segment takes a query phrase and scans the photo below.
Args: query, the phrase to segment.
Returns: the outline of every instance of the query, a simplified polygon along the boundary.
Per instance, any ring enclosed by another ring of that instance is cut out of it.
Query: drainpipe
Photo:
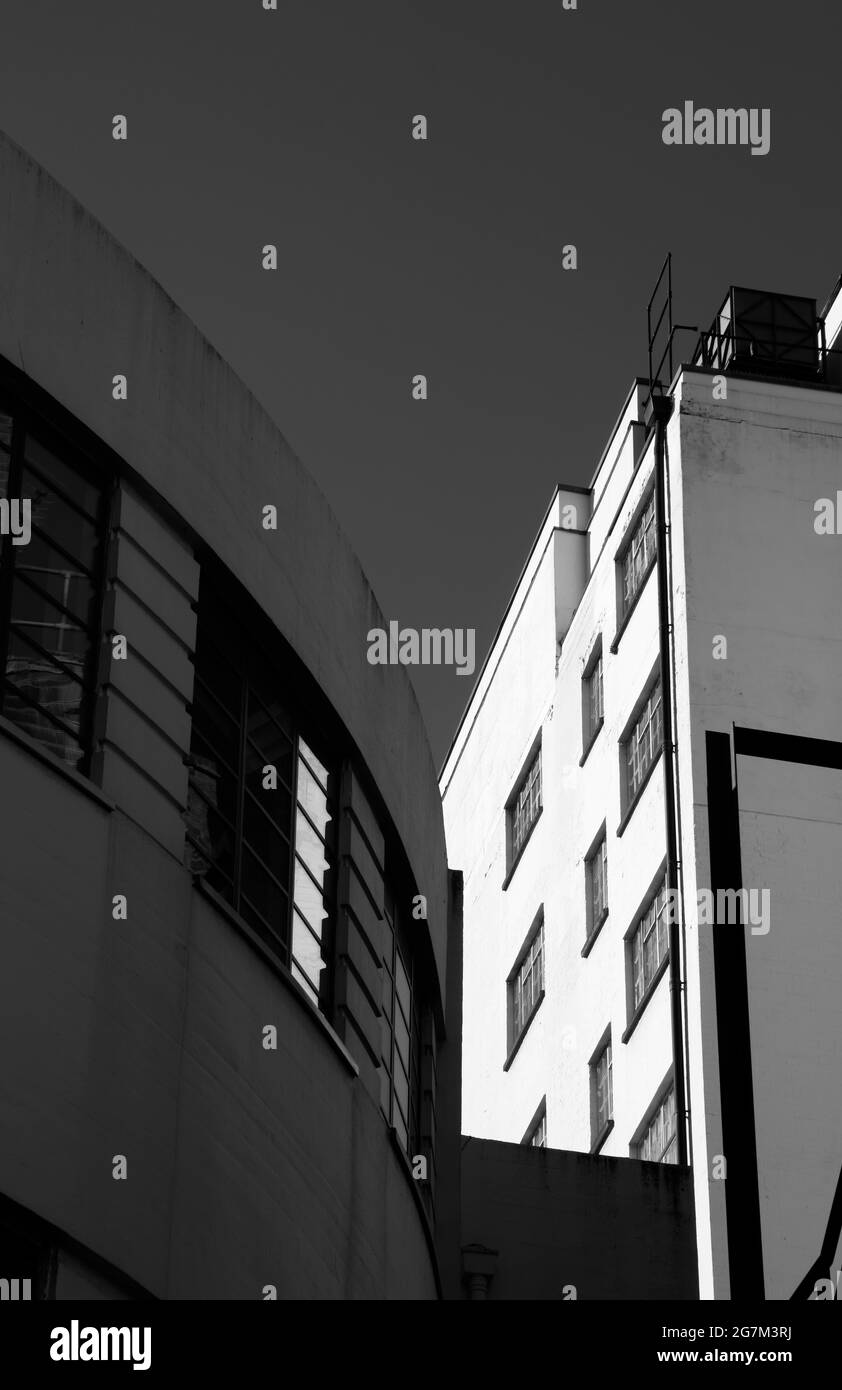
[[[462,1248],[462,1275],[467,1293],[467,1298],[472,1301],[488,1300],[490,1287],[497,1267],[498,1252],[480,1244],[473,1244]]]
[[[676,829],[676,797],[672,703],[671,645],[673,636],[670,620],[668,559],[669,549],[666,509],[665,431],[673,409],[673,399],[657,390],[650,397],[649,409],[655,430],[655,491],[658,546],[657,571],[660,649],[660,670],[664,757],[665,812],[667,856],[667,884],[670,907],[669,942],[670,1005],[678,1155],[678,1164],[687,1165],[687,1135],[686,1090],[682,1017],[682,992],[680,943],[681,921],[672,920],[676,915],[683,919],[683,909],[677,914],[672,909],[678,899],[678,853]]]

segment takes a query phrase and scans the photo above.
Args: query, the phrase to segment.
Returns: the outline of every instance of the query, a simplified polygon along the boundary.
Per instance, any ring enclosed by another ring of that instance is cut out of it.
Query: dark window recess
[[[664,878],[636,927],[631,940],[632,994],[634,1010],[638,1008],[651,986],[659,969],[669,950],[666,879]]]
[[[671,1086],[656,1107],[639,1140],[632,1148],[632,1156],[642,1160],[672,1164],[677,1164],[677,1137],[674,1088]]]
[[[638,592],[642,586],[654,561],[657,547],[657,533],[655,523],[655,503],[654,492],[647,502],[631,536],[621,559],[622,573],[622,614],[625,615],[630,609]]]
[[[0,496],[4,518],[23,517],[10,503],[30,503],[30,538],[27,544],[15,544],[12,534],[0,535],[0,713],[74,769],[84,774],[89,772],[101,633],[101,614],[109,489],[108,481],[92,461],[28,408],[17,409],[10,399],[0,400]]]
[[[510,1053],[530,1022],[544,990],[544,926],[543,911],[507,982],[508,1000],[508,1048]]]
[[[277,954],[316,1006],[329,1015],[332,1008],[332,932],[335,915],[335,847],[337,772],[335,760],[323,746],[318,730],[302,723],[303,702],[290,667],[292,659],[278,634],[264,628],[258,615],[250,610],[234,614],[202,574],[197,636],[185,860],[189,868],[223,896]]]
[[[594,1063],[592,1070],[592,1082],[594,1089],[595,1127],[594,1142],[598,1139],[613,1118],[613,1077],[611,1041],[609,1039]]]
[[[512,863],[517,859],[527,839],[542,806],[541,759],[541,748],[539,747],[520,784],[509,809],[511,828],[511,857]]]

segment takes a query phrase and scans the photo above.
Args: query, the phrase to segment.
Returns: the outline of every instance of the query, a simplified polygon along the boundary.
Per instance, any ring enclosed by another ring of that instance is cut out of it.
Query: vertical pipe
[[[677,1135],[678,1164],[687,1165],[687,1136],[686,1091],[682,1018],[680,935],[680,924],[672,907],[678,900],[676,808],[672,706],[672,682],[670,656],[672,636],[670,623],[667,562],[668,547],[665,493],[665,430],[672,411],[672,399],[658,392],[652,395],[650,402],[655,424],[655,490],[658,545],[657,569],[660,651],[660,670],[664,757],[665,810],[667,857],[667,885],[671,907],[669,928],[670,958],[670,1005]]]

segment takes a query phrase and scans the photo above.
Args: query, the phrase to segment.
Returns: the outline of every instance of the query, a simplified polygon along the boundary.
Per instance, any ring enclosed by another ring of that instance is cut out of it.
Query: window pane
[[[325,853],[325,846],[316,832],[304,816],[299,814],[296,819],[296,826],[295,845],[297,854],[320,885],[323,884],[329,866]]]
[[[291,841],[292,831],[292,801],[290,793],[279,780],[277,788],[264,787],[262,770],[257,774],[248,768],[249,756],[247,751],[246,805],[252,804],[255,809],[259,808],[275,829],[285,837],[287,844]]]
[[[31,737],[35,739],[73,768],[77,768],[83,760],[84,752],[74,732],[78,729],[78,708],[67,708],[67,692],[62,689],[60,672],[53,676],[45,665],[43,672],[33,668],[13,670],[14,680],[4,687],[2,709],[4,716]],[[47,712],[56,714],[70,729],[64,729],[50,719]],[[11,660],[6,667],[15,665]]]
[[[292,755],[292,740],[287,728],[288,718],[280,703],[263,699],[263,692],[259,696],[249,687],[248,698],[248,736],[257,752],[262,756],[264,764],[272,764],[278,768],[279,776],[291,787]]]
[[[33,532],[38,531],[74,559],[80,562],[80,567],[92,572],[96,569],[98,541],[97,527],[93,521],[84,517],[49,488],[47,484],[24,468],[22,482],[22,495],[31,499],[31,512]]]
[[[87,659],[92,649],[89,634],[49,600],[25,582],[16,577],[12,596],[11,621],[21,632],[57,658],[75,674],[81,682],[85,679]]]
[[[299,860],[296,857],[294,877],[294,899],[295,903],[316,934],[321,937],[323,922],[328,914],[325,908],[322,895]]]
[[[48,657],[36,651],[27,639],[28,633],[11,630],[9,637],[5,673],[21,693],[47,710],[68,727],[75,736],[79,733],[84,690],[73,668],[73,660],[67,662],[68,670],[60,670]]]
[[[318,759],[309,746],[305,743],[303,739],[299,738],[299,745],[302,756],[306,759],[311,772],[321,785],[323,790],[327,791],[328,785],[328,771],[322,762]]]
[[[288,883],[290,856],[290,844],[261,810],[250,795],[246,793],[244,801],[244,813],[243,832],[244,840],[282,885]]]
[[[395,1042],[398,1054],[407,1073],[409,1069],[409,1032],[402,1016],[398,1009],[395,1016]]]
[[[408,977],[399,953],[396,957],[395,975],[396,991],[405,1019],[409,1021],[411,1009],[411,995]]]
[[[258,862],[252,853],[244,846],[242,856],[241,889],[266,921],[281,938],[285,938],[287,926],[287,895],[280,886]]]
[[[206,749],[235,773],[239,772],[240,756],[240,732],[235,720],[227,714],[197,678],[194,687],[193,712],[193,732],[200,737]]]
[[[298,771],[297,800],[322,836],[326,837],[328,823],[331,819],[325,794],[304,762],[299,758]]]
[[[25,445],[25,460],[35,468],[43,481],[36,482],[29,468],[24,471],[33,480],[23,495],[35,497],[35,493],[28,490],[30,486],[44,488],[44,482],[48,485],[53,484],[94,521],[98,519],[102,493],[101,489],[87,479],[75,468],[62,460],[59,456],[28,433]]]
[[[294,978],[305,990],[314,1005],[318,1005],[318,993],[309,979],[298,966],[294,960],[291,964],[291,972]]]
[[[195,665],[202,681],[225,711],[239,724],[242,716],[242,703],[243,681],[240,674],[231,662],[208,637],[207,632],[203,627],[198,636]]]
[[[46,596],[68,609],[81,625],[92,625],[96,618],[95,608],[97,597],[96,590],[88,575],[80,570],[33,532],[29,545],[16,558],[15,571],[17,576],[31,582],[31,586],[43,592]]]
[[[408,1116],[409,1088],[409,1083],[398,1054],[396,1052],[393,1077],[395,1096],[404,1116]]]
[[[293,918],[293,928],[292,951],[293,957],[312,985],[318,996],[321,972],[326,965],[321,953],[320,945],[295,912]]]
[[[527,772],[515,799],[512,815],[512,855],[516,856],[526,839],[529,831],[541,808],[541,750],[539,749],[534,760]]]

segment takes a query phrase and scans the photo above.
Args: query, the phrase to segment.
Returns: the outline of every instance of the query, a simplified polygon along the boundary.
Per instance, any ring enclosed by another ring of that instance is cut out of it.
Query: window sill
[[[623,1044],[628,1042],[667,968],[669,961],[669,951],[667,951],[654,976],[633,1014],[627,1027],[621,1038]]]
[[[584,748],[578,764],[580,768],[584,766],[590,752],[593,747],[604,724],[604,717],[602,717],[593,731],[587,743]]]
[[[582,958],[587,958],[608,917],[608,909],[605,908],[597,921],[592,928],[580,953]]]
[[[621,838],[645,790],[647,785],[663,755],[663,744],[662,744],[635,793],[633,798],[628,805],[622,816],[616,831],[617,838]]]
[[[657,564],[657,551],[645,573],[631,602],[619,622],[612,642],[609,649],[612,654],[616,654],[622,636],[642,596],[647,584],[648,579]]]
[[[530,827],[526,837],[504,879],[502,885],[502,891],[506,891],[529,843],[531,839],[536,826],[540,820],[543,813],[543,803]]]
[[[590,1151],[592,1155],[597,1155],[613,1130],[614,1126],[614,1122],[612,1117],[603,1127],[593,1144]]]
[[[97,785],[69,766],[39,743],[21,730],[11,721],[0,714],[0,734],[4,734],[23,749],[41,761],[51,770],[57,773],[79,790],[95,801],[104,809],[110,812],[117,811],[116,803],[106,796]]]
[[[509,1053],[503,1066],[503,1071],[507,1072],[511,1066],[520,1048],[545,997],[545,989],[541,989],[538,998],[524,1026]]]
[[[324,1015],[314,1005],[306,993],[297,983],[281,961],[277,958],[248,924],[217,891],[204,882],[201,878],[194,875],[192,879],[194,889],[207,899],[253,947],[280,980],[324,1032],[329,1041],[354,1076],[359,1076],[359,1068],[356,1062]]]

